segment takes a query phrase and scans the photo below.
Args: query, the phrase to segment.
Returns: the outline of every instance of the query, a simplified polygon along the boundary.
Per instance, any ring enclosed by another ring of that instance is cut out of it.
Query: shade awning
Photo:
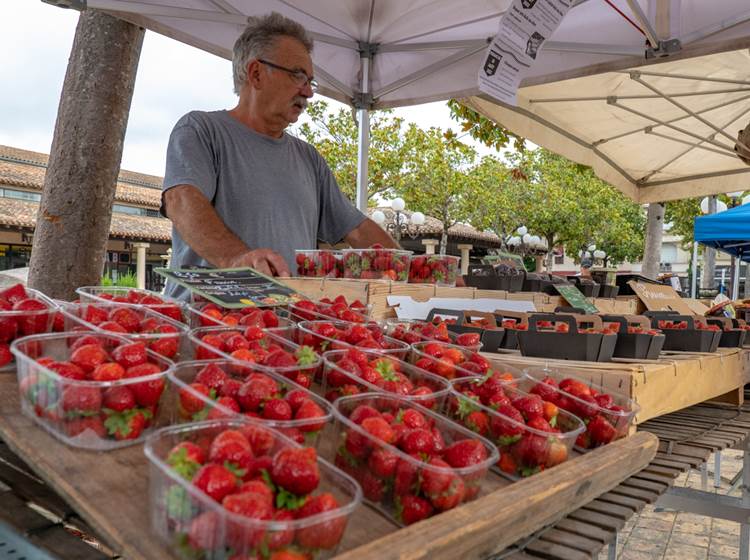
[[[694,237],[696,241],[704,245],[715,248],[728,253],[750,263],[750,205],[743,205],[718,213],[699,217],[695,219],[694,232]]]

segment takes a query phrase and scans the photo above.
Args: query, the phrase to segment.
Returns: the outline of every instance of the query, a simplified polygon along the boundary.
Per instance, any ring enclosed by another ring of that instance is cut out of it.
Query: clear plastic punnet
[[[150,512],[153,533],[180,559],[225,560],[229,558],[266,558],[286,550],[314,560],[324,560],[334,556],[344,535],[351,516],[361,502],[362,490],[351,477],[317,456],[313,448],[304,449],[275,430],[249,420],[224,419],[170,427],[155,432],[146,442],[144,450],[150,464]],[[283,467],[292,456],[301,457],[314,478],[303,481],[290,480]],[[221,445],[230,440],[240,445],[242,453],[239,458],[250,456],[244,468],[223,461]],[[212,477],[223,480],[223,484],[206,484]]]
[[[56,437],[71,446],[96,450],[108,450],[138,443],[154,427],[168,423],[168,416],[162,406],[169,373],[174,365],[172,361],[149,349],[142,342],[133,342],[117,335],[92,332],[37,334],[17,340],[10,347],[17,360],[17,369],[22,411]]]
[[[409,344],[384,335],[376,323],[363,324],[351,323],[340,321],[326,320],[328,321],[302,321],[297,324],[297,343],[312,347],[317,353],[321,354],[329,350],[345,349],[355,347],[379,352],[402,359],[406,359],[410,351]]]
[[[298,443],[313,445],[324,427],[332,418],[331,407],[326,400],[296,384],[280,374],[269,371],[255,371],[248,374],[246,365],[231,359],[211,359],[179,362],[169,374],[172,395],[169,401],[172,423],[182,423],[229,417],[251,417],[278,430]]]
[[[586,426],[586,432],[581,435],[576,443],[577,449],[588,450],[627,436],[635,416],[640,409],[639,405],[626,396],[608,389],[595,380],[602,375],[594,370],[589,374],[575,368],[565,367],[547,367],[524,369],[524,378],[520,385],[521,389],[541,396],[582,419]]]
[[[448,379],[453,379],[472,376],[486,376],[490,374],[495,374],[507,381],[522,377],[522,371],[512,366],[499,363],[495,359],[491,362],[481,354],[457,345],[431,341],[412,344],[410,361],[419,367]]]
[[[534,398],[529,399],[529,395],[508,385],[495,386],[488,397],[489,387],[484,393],[477,383],[478,379],[473,377],[453,380],[453,393],[447,397],[444,411],[447,416],[493,442],[497,446],[500,456],[496,468],[503,475],[512,480],[527,477],[562,463],[570,458],[576,439],[585,429],[582,420],[550,403]],[[486,406],[487,398],[493,400],[493,406]]]
[[[482,492],[482,483],[490,468],[499,458],[497,450],[492,443],[446,417],[401,397],[379,393],[367,393],[360,395],[339,398],[334,404],[334,438],[327,442],[337,466],[354,477],[362,486],[365,499],[400,524],[408,525],[456,507],[477,497]]]
[[[183,322],[187,321],[184,302],[156,292],[143,289],[113,286],[86,286],[75,289],[81,303],[114,303],[133,306],[138,305],[146,306],[175,320]]]
[[[295,335],[297,327],[282,327],[275,329],[263,329],[251,327],[244,329],[233,327],[207,327],[191,330],[188,336],[191,347],[190,356],[195,359],[206,359],[219,358],[230,359],[245,363],[244,371],[274,371],[308,390],[321,371],[323,361],[312,348],[297,344],[291,340]]]
[[[343,396],[371,392],[382,392],[395,394],[434,410],[441,410],[444,399],[450,391],[451,386],[449,381],[419,368],[407,362],[375,352],[351,349],[329,351],[323,354],[322,392],[326,399],[332,402]]]
[[[368,249],[347,249],[342,251],[343,278],[367,280],[386,280],[398,282],[407,282],[409,277],[409,265],[412,252],[394,249],[372,248]]]

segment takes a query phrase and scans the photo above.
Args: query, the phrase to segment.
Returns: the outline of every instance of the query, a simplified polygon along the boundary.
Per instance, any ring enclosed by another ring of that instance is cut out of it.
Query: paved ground
[[[739,524],[686,513],[669,510],[658,511],[652,506],[647,506],[641,514],[631,519],[620,534],[617,559],[622,560],[722,560],[737,559],[739,555]],[[722,453],[722,486],[719,492],[726,493],[729,488],[729,482],[734,475],[741,470],[742,452],[727,450]],[[677,478],[676,485],[691,488],[700,488],[701,482],[700,472],[694,470]],[[713,486],[713,455],[709,462],[709,491],[717,491]],[[607,560],[607,550],[600,555],[600,560]],[[731,495],[739,495],[738,489]]]

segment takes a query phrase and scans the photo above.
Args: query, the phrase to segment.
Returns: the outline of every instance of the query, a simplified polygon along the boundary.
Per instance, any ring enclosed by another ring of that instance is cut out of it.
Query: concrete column
[[[160,255],[160,258],[164,260],[164,268],[168,268],[167,269],[171,268],[172,250],[171,248],[168,248],[165,254]]]
[[[468,244],[460,244],[456,247],[461,251],[461,274],[464,275],[468,274],[468,270],[470,262],[470,252],[474,245]]]
[[[423,239],[422,242],[426,249],[426,254],[435,254],[435,250],[439,243],[439,241],[434,239]]]
[[[543,273],[544,271],[544,265],[545,255],[535,255],[535,272],[538,273]]]
[[[145,289],[146,258],[146,250],[150,247],[150,243],[142,243],[133,243],[132,246],[137,251],[136,256],[136,266],[137,288],[141,289]]]

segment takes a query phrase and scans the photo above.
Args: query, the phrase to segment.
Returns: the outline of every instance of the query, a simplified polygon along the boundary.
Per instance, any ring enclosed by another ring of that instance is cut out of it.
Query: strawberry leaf
[[[276,505],[277,509],[297,510],[307,501],[307,496],[298,496],[282,488],[276,495]]]
[[[314,350],[314,349],[309,346],[303,346],[299,348],[295,354],[297,360],[297,364],[301,366],[308,366],[313,364],[317,359],[317,355]]]
[[[168,490],[166,495],[167,511],[169,518],[176,521],[187,521],[191,519],[196,512],[192,504],[188,493],[182,486],[176,485],[172,485]]]
[[[271,478],[271,477],[267,469],[261,469],[260,473],[263,480],[269,487],[275,494],[277,490],[277,489]]]
[[[247,469],[240,468],[234,463],[227,461],[225,461],[223,466],[228,470],[234,474],[237,478],[242,479],[247,473]]]

